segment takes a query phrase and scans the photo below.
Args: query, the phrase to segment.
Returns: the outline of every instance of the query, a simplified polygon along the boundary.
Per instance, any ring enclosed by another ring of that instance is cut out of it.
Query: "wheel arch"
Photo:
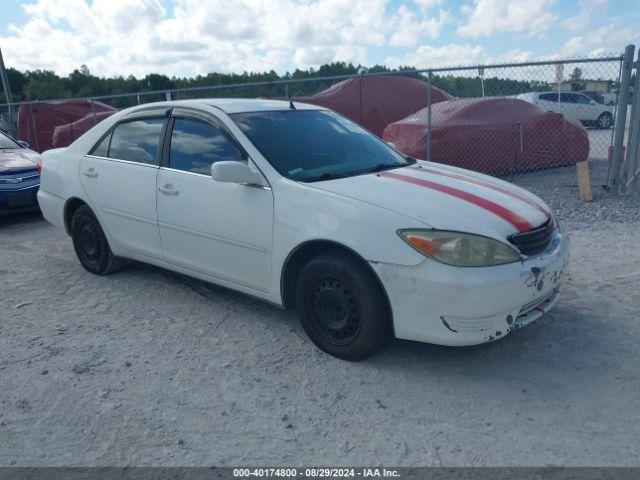
[[[382,290],[393,329],[393,313],[388,295],[384,285],[375,271],[371,266],[361,255],[351,248],[337,241],[321,239],[307,240],[295,247],[288,255],[282,267],[280,283],[282,303],[285,309],[292,309],[295,305],[295,281],[303,265],[313,257],[323,253],[329,253],[336,252],[345,253],[353,258],[365,267],[371,274]]]
[[[63,212],[64,224],[67,235],[71,235],[71,221],[75,212],[80,206],[85,205],[89,205],[85,201],[77,197],[70,197],[65,203]]]

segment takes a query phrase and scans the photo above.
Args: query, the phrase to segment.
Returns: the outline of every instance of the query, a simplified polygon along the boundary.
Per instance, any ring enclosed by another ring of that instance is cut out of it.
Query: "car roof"
[[[557,95],[558,93],[563,94],[572,94],[585,95],[583,91],[564,91],[564,90],[559,92],[556,90],[554,91],[547,91],[537,92],[535,93],[542,94],[553,94]]]
[[[290,110],[290,104],[288,100],[256,99],[216,98],[205,98],[201,99],[179,100],[173,101],[157,102],[145,104],[138,106],[142,109],[156,106],[161,107],[193,107],[191,108],[214,107],[228,114],[267,111]],[[327,110],[322,107],[293,101],[295,109],[304,110]],[[138,110],[138,108],[130,110],[133,111]]]

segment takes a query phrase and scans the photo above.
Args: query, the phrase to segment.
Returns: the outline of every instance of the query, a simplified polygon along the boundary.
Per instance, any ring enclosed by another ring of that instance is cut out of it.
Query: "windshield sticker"
[[[296,168],[291,170],[290,171],[289,169],[288,174],[292,176],[300,173],[304,171],[304,169],[302,168]]]

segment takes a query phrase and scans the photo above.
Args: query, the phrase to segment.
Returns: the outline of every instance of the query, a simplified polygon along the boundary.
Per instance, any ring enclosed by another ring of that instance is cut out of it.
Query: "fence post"
[[[93,99],[91,99],[91,107],[93,119],[94,125],[98,124],[97,123],[97,119],[96,115],[95,104]]]
[[[36,151],[40,152],[39,136],[36,128],[35,115],[34,117],[33,104],[29,102],[29,109],[31,122],[31,126],[34,136],[36,144]]]
[[[171,92],[167,92],[165,93],[166,101],[171,101],[172,99],[172,97]]]
[[[623,147],[626,118],[629,95],[629,88],[635,45],[627,45],[623,56],[620,83],[620,91],[618,97],[617,113],[614,126],[614,144],[612,164],[612,171],[609,179],[608,190],[614,194],[618,194],[620,189],[621,183],[620,174],[623,157]]]
[[[427,141],[426,150],[426,160],[430,162],[432,159],[431,138],[432,128],[432,71],[429,69],[428,74],[427,111],[427,128],[426,143]]]
[[[631,111],[628,136],[627,137],[627,144],[626,155],[622,173],[622,188],[625,193],[637,174],[637,170],[640,166],[638,157],[640,148],[640,59],[640,47],[638,51],[637,61],[635,65],[635,80],[633,98],[633,102],[631,106]]]

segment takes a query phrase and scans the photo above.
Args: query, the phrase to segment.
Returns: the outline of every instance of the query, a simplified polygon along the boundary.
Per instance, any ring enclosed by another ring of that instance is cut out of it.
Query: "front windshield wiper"
[[[326,172],[317,176],[305,178],[300,179],[300,181],[307,182],[312,182],[328,180],[343,178],[351,174],[340,173],[334,172]]]
[[[300,181],[307,182],[312,182],[336,179],[344,178],[359,175],[378,172],[397,168],[401,168],[416,163],[416,160],[408,157],[406,157],[407,163],[403,164],[393,163],[394,164],[384,163],[375,164],[374,166],[359,170],[343,172],[339,173],[335,172],[326,172],[317,176],[299,179]]]
[[[359,174],[374,173],[378,172],[397,168],[401,168],[415,163],[415,161],[410,163],[408,160],[406,164],[399,164],[395,163],[391,164],[385,163],[380,163],[372,167],[355,172],[352,172],[352,174]]]
[[[402,167],[407,165],[395,164],[390,164],[380,163],[368,169],[364,170],[364,172],[369,173],[373,173],[382,171],[390,169]]]

